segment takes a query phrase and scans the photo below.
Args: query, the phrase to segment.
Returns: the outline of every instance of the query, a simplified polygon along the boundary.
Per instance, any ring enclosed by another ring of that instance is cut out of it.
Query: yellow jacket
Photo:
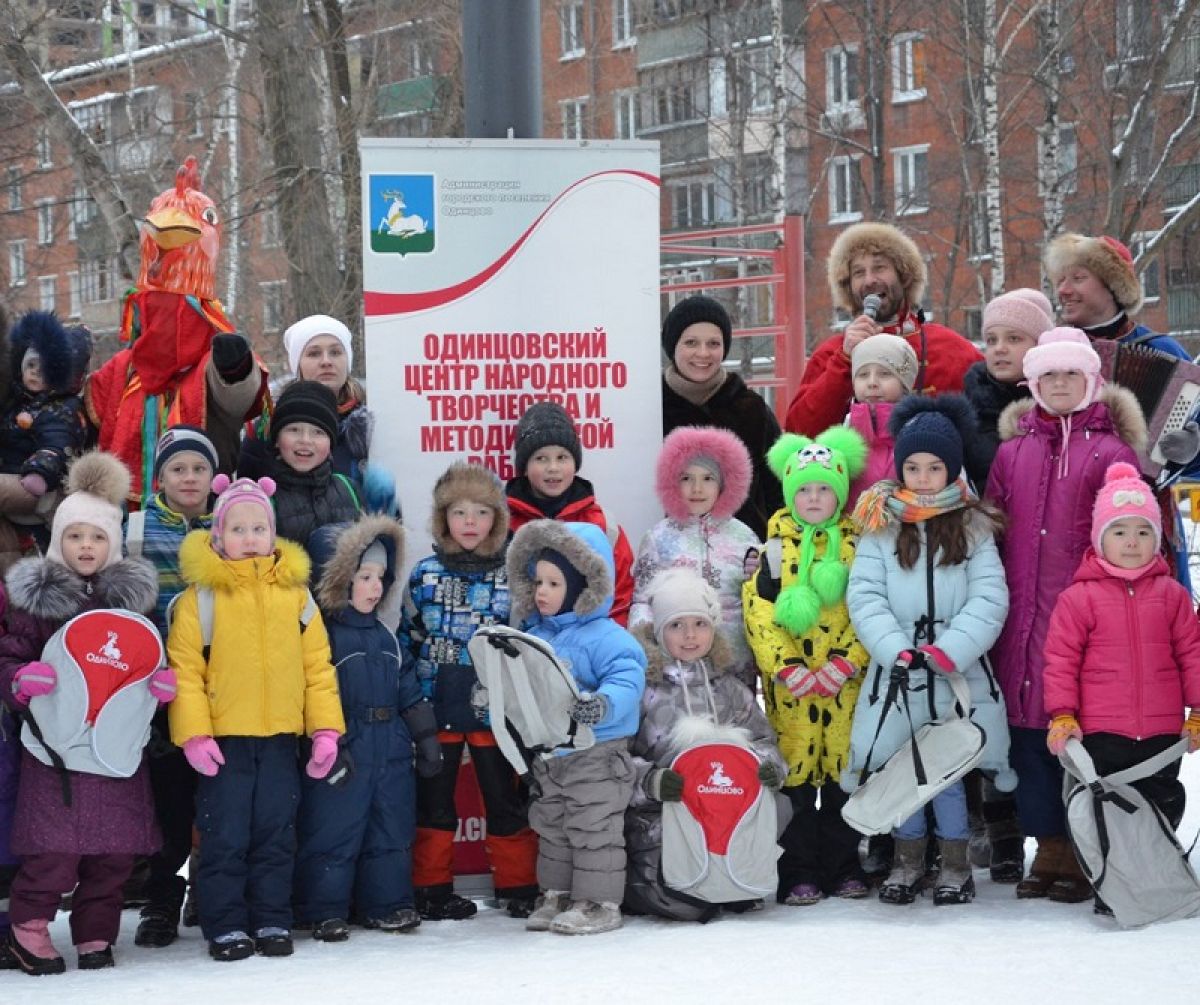
[[[181,575],[189,585],[175,605],[167,644],[168,658],[178,677],[178,692],[168,711],[172,739],[178,746],[195,736],[269,736],[279,734],[310,734],[321,729],[346,731],[327,634],[319,613],[302,628],[300,618],[308,597],[309,558],[300,546],[279,538],[273,556],[235,560],[224,559],[212,549],[208,530],[190,532],[180,550]],[[213,632],[209,658],[205,661],[197,599],[197,586],[212,589],[214,600]]]
[[[848,754],[852,719],[868,655],[857,639],[844,600],[821,610],[816,626],[796,637],[774,622],[775,600],[780,590],[793,583],[799,558],[800,531],[786,507],[775,513],[768,523],[768,537],[782,540],[781,580],[772,580],[764,548],[757,573],[743,584],[745,634],[760,670],[766,711],[789,769],[786,785],[817,784],[839,780]],[[812,695],[797,699],[775,677],[788,661],[797,661],[813,671],[837,654],[857,668],[857,672],[833,698]],[[838,521],[841,534],[840,561],[849,568],[855,553],[857,535],[848,515]],[[818,532],[815,541],[817,559],[823,555],[828,540],[824,532]]]

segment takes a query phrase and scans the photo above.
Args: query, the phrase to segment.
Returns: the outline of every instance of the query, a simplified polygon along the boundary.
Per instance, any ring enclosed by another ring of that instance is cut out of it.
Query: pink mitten
[[[198,773],[207,777],[212,777],[217,774],[220,766],[224,764],[225,760],[217,742],[210,736],[195,736],[183,743],[183,751],[188,762]]]
[[[148,683],[148,688],[152,696],[157,699],[160,704],[167,704],[175,698],[177,691],[177,678],[176,673],[171,667],[164,667],[154,672],[150,677]]]
[[[310,757],[305,769],[308,776],[317,780],[325,778],[331,769],[337,757],[339,733],[335,730],[325,729],[315,731],[312,737],[312,749]]]
[[[957,669],[952,659],[939,647],[932,645],[921,645],[917,651],[925,656],[927,665],[943,673],[953,673]]]
[[[36,472],[32,472],[23,476],[19,479],[19,483],[25,491],[36,498],[40,498],[46,494],[48,487],[44,477]]]
[[[792,695],[798,698],[803,698],[817,686],[816,676],[809,670],[801,664],[792,664],[786,666],[778,672],[776,676],[779,682],[783,684]]]
[[[837,695],[848,680],[856,674],[857,668],[843,657],[835,655],[815,672],[816,681],[815,690],[824,697],[833,697]]]
[[[57,673],[52,665],[38,660],[22,666],[14,675],[12,686],[13,693],[17,701],[24,706],[33,697],[49,694],[57,685]]]

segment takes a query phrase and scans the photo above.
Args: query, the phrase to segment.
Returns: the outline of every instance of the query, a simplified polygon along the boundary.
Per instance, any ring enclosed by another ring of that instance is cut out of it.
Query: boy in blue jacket
[[[608,617],[613,603],[614,555],[604,530],[591,524],[536,520],[519,529],[509,548],[508,572],[513,622],[526,632],[550,643],[563,664],[569,667],[582,693],[571,708],[571,718],[594,729],[595,746],[536,759],[531,767],[536,795],[530,809],[530,824],[539,836],[538,881],[541,892],[535,909],[526,922],[526,929],[568,935],[601,933],[621,927],[620,903],[624,892],[626,862],[623,823],[636,776],[628,745],[638,728],[641,697],[645,686],[646,654],[634,637]]]

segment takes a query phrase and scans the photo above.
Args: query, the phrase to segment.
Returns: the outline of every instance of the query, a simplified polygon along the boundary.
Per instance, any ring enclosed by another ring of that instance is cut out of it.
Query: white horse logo
[[[106,642],[101,646],[99,651],[107,658],[114,661],[121,661],[122,652],[116,644],[118,636],[118,633],[114,631],[107,631],[108,638]]]
[[[709,781],[710,785],[716,787],[728,787],[733,785],[733,779],[725,774],[722,761],[712,761],[709,766],[713,769]]]
[[[405,216],[406,207],[402,193],[396,193],[388,212],[381,220],[377,231],[395,237],[405,238],[426,233],[427,225],[423,218],[415,214]]]

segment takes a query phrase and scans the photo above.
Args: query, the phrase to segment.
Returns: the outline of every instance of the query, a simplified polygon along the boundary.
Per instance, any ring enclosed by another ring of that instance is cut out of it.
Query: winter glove
[[[833,697],[837,695],[848,680],[857,673],[857,668],[843,657],[834,655],[824,665],[814,672],[815,681],[814,690],[820,695],[826,697]]]
[[[608,701],[604,695],[584,693],[574,701],[569,714],[574,721],[582,725],[595,726],[601,723],[608,714]]]
[[[1069,739],[1082,740],[1082,734],[1081,729],[1075,716],[1068,714],[1061,714],[1053,717],[1049,729],[1047,739],[1047,747],[1053,755],[1058,756],[1062,754]]]
[[[20,705],[27,705],[32,697],[46,695],[53,691],[57,683],[57,672],[51,664],[35,660],[23,666],[14,673],[12,688],[15,699]]]
[[[217,774],[220,766],[224,765],[225,759],[216,741],[210,736],[194,736],[183,743],[183,751],[186,759],[196,772],[207,777],[212,777]]]
[[[222,380],[231,384],[242,380],[249,375],[253,362],[250,344],[243,336],[235,332],[218,334],[213,337],[211,349],[213,363]]]
[[[347,748],[339,744],[337,756],[324,780],[326,784],[334,788],[342,788],[347,784],[354,773],[354,762]]]
[[[646,777],[644,787],[647,794],[651,799],[663,802],[679,802],[682,798],[684,781],[682,775],[669,768],[652,769]]]
[[[776,675],[777,680],[796,698],[804,698],[816,687],[817,681],[815,674],[799,663],[785,665]]]
[[[1159,449],[1168,461],[1181,465],[1189,464],[1200,451],[1200,423],[1194,420],[1188,420],[1181,429],[1166,433],[1159,439]]]
[[[1193,710],[1185,722],[1181,734],[1189,740],[1189,753],[1194,752],[1200,748],[1200,709]]]
[[[325,779],[330,772],[338,755],[338,741],[339,735],[336,730],[328,729],[322,729],[314,732],[312,736],[312,750],[305,768],[306,775],[316,780]]]
[[[156,671],[149,677],[148,688],[152,696],[161,704],[166,704],[172,701],[177,693],[177,676],[175,670],[169,667],[164,667]]]
[[[412,737],[416,750],[416,772],[423,778],[430,778],[439,774],[443,766],[443,758],[433,706],[429,701],[422,699],[401,713]]]
[[[759,764],[758,771],[758,777],[763,786],[770,790],[775,791],[779,789],[782,785],[784,778],[780,770],[774,762],[770,761],[763,761]]]
[[[952,659],[942,650],[938,647],[933,645],[922,645],[918,649],[915,659],[920,661],[923,667],[943,673],[954,673],[957,669]]]
[[[19,479],[19,483],[25,491],[36,498],[40,498],[45,495],[48,490],[47,482],[43,476],[35,472],[31,472],[23,476]]]

